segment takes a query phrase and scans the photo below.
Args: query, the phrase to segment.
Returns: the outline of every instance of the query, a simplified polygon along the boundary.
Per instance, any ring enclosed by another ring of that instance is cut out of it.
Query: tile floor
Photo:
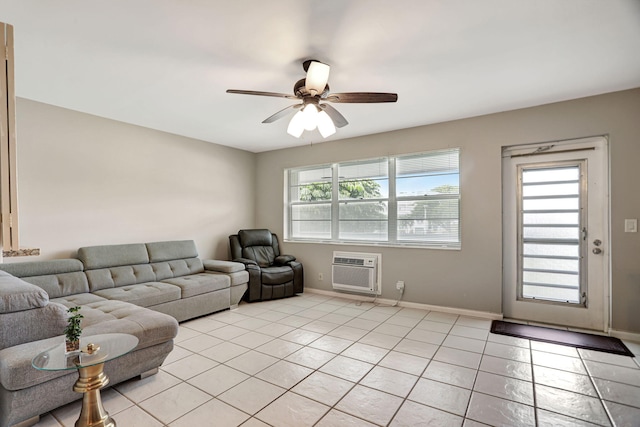
[[[636,426],[640,425],[640,359],[619,356],[491,334],[489,320],[404,308],[383,306],[309,293],[290,299],[241,305],[233,311],[226,311],[181,324],[175,347],[158,374],[146,379],[125,382],[103,392],[104,405],[120,427],[267,426],[457,426]],[[79,412],[79,401],[44,415],[38,426],[72,426]],[[626,343],[635,354],[640,354],[640,344]]]

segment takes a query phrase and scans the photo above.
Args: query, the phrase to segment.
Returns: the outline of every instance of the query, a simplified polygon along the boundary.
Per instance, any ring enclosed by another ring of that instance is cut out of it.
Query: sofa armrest
[[[3,271],[0,271],[0,314],[16,312],[44,307],[48,304],[49,297],[45,290],[35,285],[26,282]]]
[[[52,302],[43,307],[9,313],[0,314],[0,323],[2,326],[0,329],[0,350],[17,345],[63,335],[63,331],[67,325],[67,320],[68,316],[66,307],[60,304]],[[59,341],[62,342],[62,336]]]
[[[235,262],[218,260],[204,260],[203,263],[205,270],[223,273],[234,273],[240,271],[244,271],[245,267],[243,263],[239,262]]]
[[[287,265],[291,262],[296,260],[296,257],[291,255],[280,255],[275,258],[274,263],[275,265],[282,266]]]

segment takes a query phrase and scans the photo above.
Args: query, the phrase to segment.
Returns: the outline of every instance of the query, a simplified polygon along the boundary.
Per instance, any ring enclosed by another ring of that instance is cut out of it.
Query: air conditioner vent
[[[332,271],[332,285],[334,290],[380,295],[381,291],[381,273],[380,266],[381,254],[340,252],[334,252],[333,256]]]

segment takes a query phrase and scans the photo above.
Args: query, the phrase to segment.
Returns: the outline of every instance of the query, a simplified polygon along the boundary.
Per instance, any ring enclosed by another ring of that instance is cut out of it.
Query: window
[[[460,248],[460,234],[459,149],[432,152],[290,169],[286,171],[288,195],[285,219],[288,241],[316,241],[445,247]]]

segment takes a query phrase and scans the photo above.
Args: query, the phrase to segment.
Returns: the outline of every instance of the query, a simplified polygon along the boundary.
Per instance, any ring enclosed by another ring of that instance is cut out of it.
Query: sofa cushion
[[[230,287],[230,280],[228,276],[224,275],[216,275],[205,273],[201,273],[163,280],[165,282],[177,286],[181,289],[182,298],[187,298]]]
[[[150,262],[159,262],[179,259],[194,258],[198,257],[198,254],[194,240],[185,240],[183,241],[176,241],[154,242],[146,244]]]
[[[146,307],[180,299],[181,295],[181,288],[166,283],[156,282],[148,282],[134,285],[123,286],[95,291],[94,294],[109,300],[116,300],[128,302],[142,307]]]
[[[61,335],[67,325],[67,307],[51,302],[46,305],[46,306],[29,310],[0,314],[0,350],[28,342],[40,340],[56,336]]]
[[[4,271],[0,271],[0,314],[20,311],[43,307],[48,304],[49,298],[46,292],[41,288],[35,285],[26,282]]]
[[[85,247],[78,249],[78,258],[84,265],[86,270],[90,270],[104,268],[149,263],[149,258],[145,244],[140,243],[138,244],[107,245]]]
[[[152,263],[151,266],[155,274],[157,281],[163,281],[167,279],[177,277],[205,272],[202,262],[199,258],[190,258],[188,259],[182,259],[163,262]]]
[[[224,273],[232,273],[245,270],[244,264],[237,262],[217,260],[204,260],[203,263],[205,270],[209,270]]]
[[[140,265],[130,265],[99,269],[86,271],[90,291],[93,292],[103,289],[149,282],[156,281],[156,276],[150,264],[142,264]]]
[[[231,273],[223,273],[212,271],[206,271],[207,274],[214,275],[219,275],[225,277],[230,277],[230,286],[237,286],[242,284],[246,284],[249,280],[249,275],[248,271],[244,270],[243,271],[239,271]]]

